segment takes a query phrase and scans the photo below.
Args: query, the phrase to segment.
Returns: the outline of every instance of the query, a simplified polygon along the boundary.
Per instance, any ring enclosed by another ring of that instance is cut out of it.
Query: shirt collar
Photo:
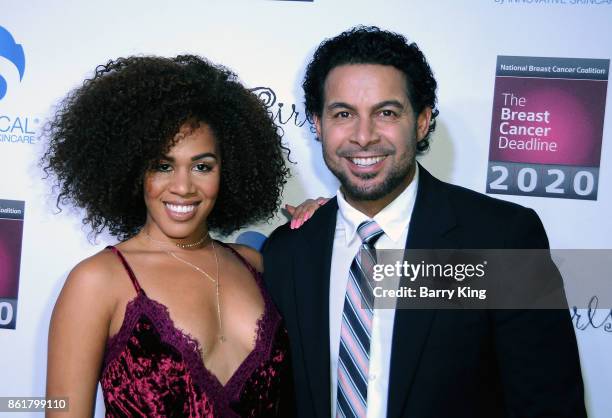
[[[373,218],[387,236],[394,242],[398,242],[410,221],[416,198],[418,186],[419,172],[418,164],[415,164],[415,173],[411,182],[405,190],[377,214]],[[356,238],[358,226],[363,222],[371,219],[348,203],[339,188],[337,195],[337,201],[339,209],[339,219],[345,233],[346,243],[348,245]]]

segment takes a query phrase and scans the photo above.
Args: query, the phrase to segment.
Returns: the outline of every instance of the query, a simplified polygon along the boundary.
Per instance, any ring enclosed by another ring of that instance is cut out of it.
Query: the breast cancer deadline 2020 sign
[[[536,57],[498,56],[494,96],[486,192],[491,193],[596,200],[597,196],[600,159],[610,59],[549,58]]]
[[[23,201],[7,200],[0,199],[0,329],[4,328],[15,329],[16,325],[17,300],[18,296],[21,254],[25,203]]]

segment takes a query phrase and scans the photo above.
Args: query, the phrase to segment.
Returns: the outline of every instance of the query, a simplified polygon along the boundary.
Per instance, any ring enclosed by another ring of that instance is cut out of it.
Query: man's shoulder
[[[276,228],[270,235],[266,241],[266,246],[272,245],[277,248],[283,248],[287,249],[304,242],[308,242],[316,235],[320,234],[322,230],[326,230],[335,225],[336,214],[338,209],[336,198],[333,197],[316,211],[309,220],[306,221],[301,227],[294,229],[290,229],[290,221]]]
[[[531,211],[531,209],[516,203],[504,200],[494,197],[460,186],[438,180],[446,191],[448,197],[452,203],[455,210],[460,212],[465,212],[473,216],[476,213],[487,213],[499,217],[504,217],[508,215],[512,215],[524,211]]]
[[[479,192],[441,180],[434,176],[421,165],[419,163],[419,190],[418,194],[423,204],[430,205],[450,205],[454,213],[460,215],[465,214],[472,218],[476,215],[488,215],[496,217],[505,217],[523,211],[532,211],[518,204],[489,196]]]
[[[440,205],[444,208],[433,209],[438,216],[446,217],[448,226],[453,225],[455,238],[464,244],[476,248],[547,248],[548,242],[544,228],[540,219],[534,210],[515,203],[492,197],[467,188],[444,182],[429,175],[427,181],[427,193],[436,194],[435,198],[423,196],[421,211],[425,210],[428,205]],[[433,215],[428,218],[434,222],[437,215]]]
[[[294,231],[290,227],[290,221],[284,224],[277,227],[269,236],[266,240],[264,246],[264,251],[270,247],[270,245],[278,246],[282,247],[287,245],[291,241],[295,239],[295,235]]]

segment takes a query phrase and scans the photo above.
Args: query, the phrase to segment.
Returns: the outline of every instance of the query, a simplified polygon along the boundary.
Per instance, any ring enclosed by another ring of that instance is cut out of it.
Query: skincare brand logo
[[[19,116],[8,115],[0,114],[0,144],[4,143],[11,144],[27,144],[34,145],[38,141],[36,129],[39,125],[40,121],[37,117]]]
[[[25,69],[25,57],[23,49],[21,45],[16,43],[12,35],[4,27],[0,26],[0,57],[1,57],[7,60],[15,66],[19,74],[20,82],[23,78]],[[6,94],[8,86],[5,78],[0,73],[0,100],[2,100]]]

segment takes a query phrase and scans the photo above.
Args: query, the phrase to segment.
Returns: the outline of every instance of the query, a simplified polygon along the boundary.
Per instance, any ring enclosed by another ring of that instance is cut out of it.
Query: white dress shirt
[[[356,229],[362,222],[372,219],[350,205],[339,190],[337,194],[338,207],[331,265],[329,304],[330,332],[330,369],[332,397],[331,417],[336,417],[338,361],[342,316],[350,266],[361,245],[361,241]],[[374,309],[371,335],[367,403],[367,418],[384,418],[387,414],[388,390],[390,371],[391,350],[395,309]],[[409,224],[416,198],[418,181],[418,165],[416,165],[415,175],[409,186],[394,200],[372,218],[384,232],[375,245],[376,249],[404,249],[408,233]]]

